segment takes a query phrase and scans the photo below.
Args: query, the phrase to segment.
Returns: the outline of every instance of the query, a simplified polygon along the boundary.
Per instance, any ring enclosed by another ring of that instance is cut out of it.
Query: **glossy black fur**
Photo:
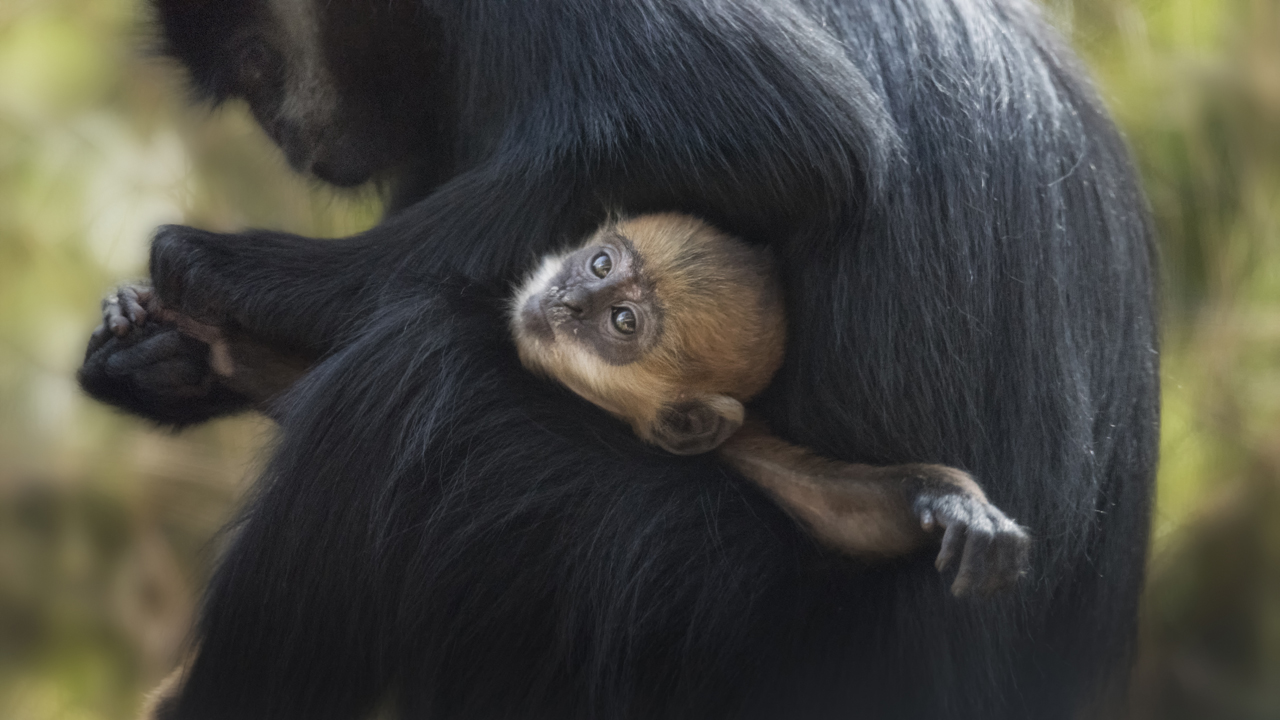
[[[158,237],[151,271],[167,304],[324,359],[289,393],[279,446],[205,600],[198,655],[173,718],[355,718],[381,703],[408,718],[1066,718],[1123,682],[1145,554],[1159,412],[1152,251],[1143,200],[1120,139],[1069,53],[1020,0],[560,0],[504,3],[427,1],[411,15],[437,60],[418,108],[430,131],[401,139],[395,122],[380,123],[376,141],[406,148],[399,162],[369,168],[398,188],[397,211],[367,234],[325,243],[267,233],[215,236],[172,227]],[[785,365],[760,407],[782,436],[835,458],[875,463],[936,462],[965,468],[1034,538],[1032,573],[1012,596],[957,602],[924,555],[871,568],[823,555],[763,496],[707,458],[675,458],[642,447],[621,424],[519,369],[501,312],[501,296],[535,256],[580,237],[612,211],[688,210],[775,251],[786,283],[791,340]],[[256,16],[246,3],[196,4],[221,20],[178,34],[184,2],[160,3],[171,44],[207,91],[228,53],[216,42]],[[129,410],[175,422],[132,399],[148,392],[140,377],[104,379],[89,358],[85,388]],[[380,81],[404,104],[416,101],[394,78],[423,76],[386,53]],[[343,91],[357,115],[384,115],[393,98],[369,95]],[[187,423],[227,410],[190,400]],[[100,353],[127,353],[130,339],[111,341]],[[347,47],[331,39],[335,65]]]

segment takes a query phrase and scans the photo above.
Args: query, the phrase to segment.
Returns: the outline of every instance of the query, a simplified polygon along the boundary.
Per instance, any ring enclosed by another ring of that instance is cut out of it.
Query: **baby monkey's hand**
[[[121,285],[102,300],[102,323],[93,331],[87,350],[86,357],[90,357],[113,337],[124,338],[147,324],[164,326],[166,330],[179,331],[182,335],[209,346],[213,349],[214,371],[222,375],[229,375],[230,371],[224,367],[229,362],[218,356],[226,353],[224,336],[219,328],[199,322],[164,307],[153,287],[146,283]],[[175,340],[167,339],[160,344],[176,347]],[[157,343],[153,340],[145,342]]]
[[[161,309],[153,288],[148,283],[147,284],[123,285],[104,298],[101,305],[102,313],[102,323],[92,334],[89,349],[90,354],[107,341],[110,336],[125,337],[134,327],[144,325],[151,314],[159,314]]]
[[[940,573],[947,570],[960,558],[956,576],[950,588],[955,596],[988,595],[1011,587],[1028,569],[1030,539],[1026,531],[989,501],[966,472],[943,466],[926,466],[933,472],[915,498],[913,508],[923,530],[932,533],[942,530],[941,548],[934,564]]]
[[[152,287],[146,283],[121,286],[102,301],[102,322],[91,335],[78,379],[85,391],[100,400],[167,425],[182,426],[245,409],[252,403],[252,397],[225,382],[226,353],[218,329],[200,325],[163,307]]]

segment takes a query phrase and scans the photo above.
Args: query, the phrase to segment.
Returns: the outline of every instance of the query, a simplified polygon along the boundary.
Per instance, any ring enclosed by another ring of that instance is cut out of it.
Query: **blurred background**
[[[373,195],[337,194],[294,176],[239,104],[213,111],[186,105],[179,73],[150,55],[151,38],[139,0],[5,0],[0,6],[0,717],[18,720],[132,718],[144,689],[158,680],[174,661],[217,548],[218,534],[271,436],[269,424],[250,418],[219,422],[174,436],[82,398],[73,379],[102,294],[119,281],[144,276],[148,235],[157,224],[179,221],[222,231],[257,225],[317,236],[342,236],[373,224],[380,208]],[[1275,0],[1046,0],[1049,13],[1083,55],[1136,155],[1158,223],[1165,263],[1163,458],[1139,660],[1128,718],[1280,718],[1280,3]]]

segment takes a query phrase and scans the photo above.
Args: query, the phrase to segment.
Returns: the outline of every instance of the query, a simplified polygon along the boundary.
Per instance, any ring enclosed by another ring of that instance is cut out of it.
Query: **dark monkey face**
[[[293,168],[337,185],[348,186],[401,170],[406,158],[421,158],[426,141],[436,137],[439,99],[433,92],[431,70],[440,65],[427,39],[433,36],[427,19],[413,0],[391,0],[374,3],[344,0],[154,0],[166,52],[186,66],[199,93],[214,100],[243,99],[266,132],[281,147]]]
[[[610,365],[625,365],[637,361],[662,335],[662,309],[643,273],[642,261],[631,242],[619,234],[605,234],[598,241],[560,258],[548,259],[521,298],[516,318],[528,333],[548,343],[558,342],[580,344]]]

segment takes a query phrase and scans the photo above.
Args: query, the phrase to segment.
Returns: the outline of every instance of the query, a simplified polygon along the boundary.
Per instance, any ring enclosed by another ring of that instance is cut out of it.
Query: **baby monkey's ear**
[[[744,407],[740,402],[728,396],[719,394],[708,394],[664,406],[659,412],[650,433],[653,442],[671,453],[679,455],[693,455],[708,452],[718,447],[742,426],[744,418]]]

